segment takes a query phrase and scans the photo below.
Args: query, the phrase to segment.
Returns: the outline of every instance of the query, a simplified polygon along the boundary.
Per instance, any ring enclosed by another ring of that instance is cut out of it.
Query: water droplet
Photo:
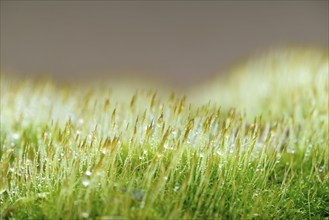
[[[83,186],[85,186],[86,187],[90,185],[90,181],[88,180],[83,180],[82,182]]]
[[[180,184],[178,183],[176,183],[174,189],[175,192],[179,190],[180,188]]]
[[[78,121],[78,122],[81,126],[84,122],[84,121],[81,117]]]
[[[18,133],[14,133],[12,136],[12,138],[16,140],[19,139],[20,135]]]
[[[91,172],[90,171],[86,171],[85,175],[87,176],[91,176]]]
[[[258,197],[260,190],[258,189],[256,189],[252,197],[254,197],[252,198]]]

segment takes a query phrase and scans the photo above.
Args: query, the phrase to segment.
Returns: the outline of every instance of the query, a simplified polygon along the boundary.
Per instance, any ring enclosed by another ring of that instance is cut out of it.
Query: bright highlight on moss
[[[120,90],[110,89],[111,85],[68,86],[60,87],[51,82],[19,81],[3,74],[1,80],[1,171],[0,194],[1,216],[5,219],[218,219],[329,219],[328,79],[328,54],[313,50],[296,49],[272,52],[235,69],[231,77],[223,83],[217,80],[186,92],[186,96],[164,90],[140,89],[132,92],[127,86]]]

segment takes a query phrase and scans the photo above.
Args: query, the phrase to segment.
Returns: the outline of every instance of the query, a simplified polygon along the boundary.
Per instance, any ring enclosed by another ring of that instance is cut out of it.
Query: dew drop
[[[12,138],[16,140],[19,139],[20,135],[18,133],[14,133],[12,136]]]
[[[86,171],[85,175],[87,176],[91,176],[91,172],[90,171]]]
[[[253,198],[258,197],[260,190],[258,189],[257,188],[253,195]]]
[[[174,189],[174,191],[178,191],[180,188],[180,184],[178,183],[176,183]]]
[[[86,187],[90,185],[90,181],[88,180],[83,180],[82,182],[83,186],[85,186]]]
[[[78,122],[81,126],[84,122],[84,121],[81,117],[78,121]]]

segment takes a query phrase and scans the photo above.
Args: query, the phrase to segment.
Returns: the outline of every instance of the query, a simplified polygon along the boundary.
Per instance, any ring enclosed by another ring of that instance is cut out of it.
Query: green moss
[[[207,95],[202,95],[201,87],[186,92],[186,96],[164,90],[140,89],[136,91],[126,84],[122,84],[111,91],[108,88],[116,85],[95,84],[60,87],[49,81],[20,81],[5,75],[1,75],[1,164],[2,180],[0,185],[2,218],[17,219],[81,219],[85,218],[100,219],[128,218],[133,219],[302,219],[310,218],[319,219],[329,218],[328,204],[329,184],[328,109],[328,59],[328,55],[318,51],[298,50],[288,50],[280,53],[274,52],[257,60],[252,60],[232,72],[232,78],[224,83],[214,80],[205,90]]]

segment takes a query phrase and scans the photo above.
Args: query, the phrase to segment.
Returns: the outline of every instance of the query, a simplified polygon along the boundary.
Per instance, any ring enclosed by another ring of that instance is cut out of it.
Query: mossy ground
[[[207,84],[206,88],[199,87],[187,92],[185,96],[170,92],[145,89],[129,92],[131,88],[121,87],[121,91],[112,89],[107,83],[85,86],[59,86],[50,81],[19,81],[5,75],[1,75],[1,148],[0,152],[2,177],[0,187],[2,218],[8,219],[194,219],[329,219],[329,195],[328,98],[328,53],[297,49],[272,53],[250,61],[236,70],[230,79],[223,83],[219,79]]]

